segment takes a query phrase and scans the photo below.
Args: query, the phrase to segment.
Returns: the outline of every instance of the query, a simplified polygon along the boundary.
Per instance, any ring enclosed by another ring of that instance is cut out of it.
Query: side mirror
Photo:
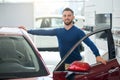
[[[88,63],[80,61],[75,61],[69,65],[67,69],[67,70],[72,71],[85,71],[83,72],[89,71],[91,67],[90,66]]]

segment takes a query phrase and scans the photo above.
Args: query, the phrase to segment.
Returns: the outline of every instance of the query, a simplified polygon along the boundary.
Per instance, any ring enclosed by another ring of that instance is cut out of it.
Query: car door
[[[77,75],[76,74],[76,79],[75,80],[81,79],[82,80],[120,80],[120,69],[119,71],[120,68],[118,63],[116,59],[111,59],[113,60],[109,60],[107,63],[107,65],[101,64],[96,64],[91,66],[91,70],[88,75],[84,75],[82,79]]]
[[[119,64],[117,59],[115,58],[116,54],[115,53],[115,49],[112,33],[110,28],[105,28],[103,29],[104,28],[97,30],[91,33],[89,33],[75,44],[72,48],[73,49],[70,49],[63,59],[59,62],[55,69],[53,73],[53,79],[56,80],[61,80],[60,78],[62,78],[62,80],[67,80],[67,79],[70,80],[120,80],[120,64]],[[86,57],[88,57],[83,60],[84,61],[90,64],[91,69],[88,71],[81,71],[83,72],[77,71],[71,71],[67,70],[64,68],[65,64],[64,62],[71,53],[83,40],[87,38],[87,37],[92,38],[94,43],[95,43],[99,50],[101,56],[106,60],[107,60],[107,64],[105,66],[104,64],[95,62],[95,58],[94,57],[89,55],[90,52],[89,49],[85,48],[87,47],[84,48],[88,50],[86,50],[85,52],[86,54],[86,51],[88,56],[84,56]]]

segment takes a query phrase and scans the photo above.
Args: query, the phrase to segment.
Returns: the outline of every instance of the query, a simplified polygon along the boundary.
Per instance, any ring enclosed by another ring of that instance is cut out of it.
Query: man
[[[24,29],[29,33],[34,35],[38,35],[51,36],[56,36],[58,40],[60,55],[61,58],[65,57],[64,56],[68,51],[69,50],[73,47],[73,45],[77,42],[83,37],[85,36],[85,33],[74,25],[73,22],[74,16],[74,12],[69,8],[65,8],[62,13],[62,17],[64,24],[64,28],[59,28],[47,30],[41,30],[43,29],[37,30],[26,30],[26,28],[22,26],[18,28],[20,28]],[[90,48],[93,52],[96,58],[97,63],[98,62],[102,62],[100,63],[106,64],[106,61],[102,58],[100,56],[99,52],[97,48],[92,41],[88,38],[84,40],[84,42],[87,46],[91,47]],[[79,52],[80,46],[78,46],[67,59],[67,60],[64,62],[69,64],[76,60],[81,60],[82,58]]]

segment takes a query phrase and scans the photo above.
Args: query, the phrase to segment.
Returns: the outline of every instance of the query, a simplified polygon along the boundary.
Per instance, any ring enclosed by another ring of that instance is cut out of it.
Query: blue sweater
[[[74,45],[83,37],[85,36],[85,33],[81,30],[75,26],[74,25],[71,29],[67,30],[64,28],[59,28],[47,30],[41,30],[43,29],[35,30],[28,30],[28,33],[35,35],[39,35],[50,36],[56,36],[58,40],[60,55],[61,58],[65,57],[64,56],[73,46]],[[70,63],[76,60],[81,60],[82,58],[80,54],[80,46],[78,46],[67,59],[65,62],[66,63]],[[90,48],[93,52],[95,56],[100,56],[99,52],[97,48],[92,41],[88,38],[84,40],[84,42],[87,46],[91,47]]]

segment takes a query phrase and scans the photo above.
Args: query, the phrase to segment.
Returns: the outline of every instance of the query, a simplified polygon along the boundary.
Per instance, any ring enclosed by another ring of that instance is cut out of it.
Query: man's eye
[[[66,15],[62,16],[65,17],[66,17]]]

